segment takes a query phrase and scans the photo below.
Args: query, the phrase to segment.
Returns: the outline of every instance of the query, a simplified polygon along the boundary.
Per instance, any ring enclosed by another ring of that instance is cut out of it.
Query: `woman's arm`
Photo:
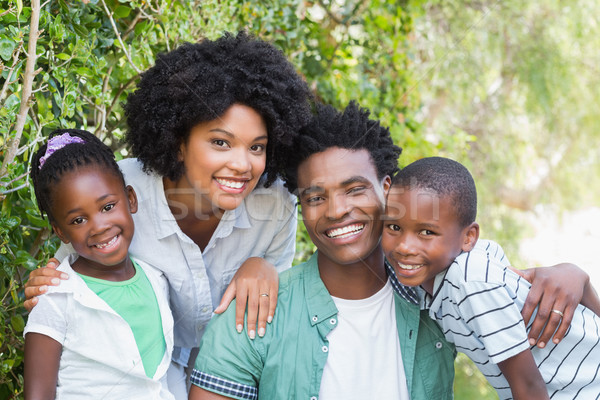
[[[600,308],[600,301],[593,288],[589,283],[589,275],[574,264],[565,263],[547,267],[532,268],[525,270],[513,270],[530,282],[532,286],[521,313],[527,326],[537,306],[537,313],[529,331],[529,338],[530,344],[543,348],[551,338],[555,344],[561,341],[569,327],[576,308],[578,304],[589,305],[594,312]]]
[[[296,210],[296,198],[290,194],[281,184],[276,182],[273,186],[278,200],[273,206],[271,217],[278,221],[274,228],[270,243],[264,254],[264,258],[256,257],[249,258],[242,264],[225,292],[220,303],[214,312],[220,314],[226,310],[233,298],[237,298],[236,309],[236,329],[239,333],[243,330],[244,316],[247,307],[247,328],[248,336],[253,339],[257,336],[263,336],[265,332],[267,323],[272,322],[277,304],[278,286],[278,273],[292,266],[295,250],[295,242],[297,225]],[[275,193],[270,193],[271,198]]]
[[[509,383],[514,400],[544,400],[549,399],[545,383],[541,375],[530,350],[526,350],[498,364],[499,368]]]
[[[24,388],[25,400],[55,400],[58,373],[62,346],[60,343],[49,337],[38,333],[31,332],[26,334],[25,339],[24,380]]]

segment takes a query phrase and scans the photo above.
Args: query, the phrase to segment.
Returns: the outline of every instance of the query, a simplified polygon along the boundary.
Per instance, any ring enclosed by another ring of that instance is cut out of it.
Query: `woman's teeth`
[[[235,189],[239,189],[243,187],[246,182],[244,181],[236,181],[228,180],[220,178],[216,178],[216,180],[220,185]]]

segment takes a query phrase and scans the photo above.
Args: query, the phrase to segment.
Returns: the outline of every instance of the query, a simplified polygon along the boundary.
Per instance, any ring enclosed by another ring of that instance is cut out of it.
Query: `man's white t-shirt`
[[[319,395],[319,400],[345,399],[344,400],[385,399],[402,400],[409,399],[408,391],[398,336],[393,290],[389,280],[384,287],[371,297],[359,300],[349,300],[332,297],[339,312],[337,322],[338,326],[330,332],[327,338],[329,342],[329,352],[322,376]]]

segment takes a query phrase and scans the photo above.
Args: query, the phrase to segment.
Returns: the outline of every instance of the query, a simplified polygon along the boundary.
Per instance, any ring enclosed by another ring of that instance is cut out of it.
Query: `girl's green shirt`
[[[130,280],[116,282],[99,279],[79,274],[89,288],[103,300],[128,323],[134,336],[142,361],[146,375],[152,379],[164,355],[166,345],[163,332],[161,315],[156,297],[152,286],[142,268],[132,259],[136,273]]]

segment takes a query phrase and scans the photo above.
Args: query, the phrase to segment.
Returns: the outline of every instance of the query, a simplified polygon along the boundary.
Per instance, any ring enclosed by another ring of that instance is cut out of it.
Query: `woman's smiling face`
[[[219,210],[232,210],[239,206],[245,197],[254,189],[265,169],[268,137],[266,125],[262,117],[252,108],[239,104],[234,104],[220,117],[210,121],[201,123],[193,127],[187,140],[180,148],[180,156],[186,170],[173,190],[184,191],[170,195],[194,195],[197,210],[208,216]]]

